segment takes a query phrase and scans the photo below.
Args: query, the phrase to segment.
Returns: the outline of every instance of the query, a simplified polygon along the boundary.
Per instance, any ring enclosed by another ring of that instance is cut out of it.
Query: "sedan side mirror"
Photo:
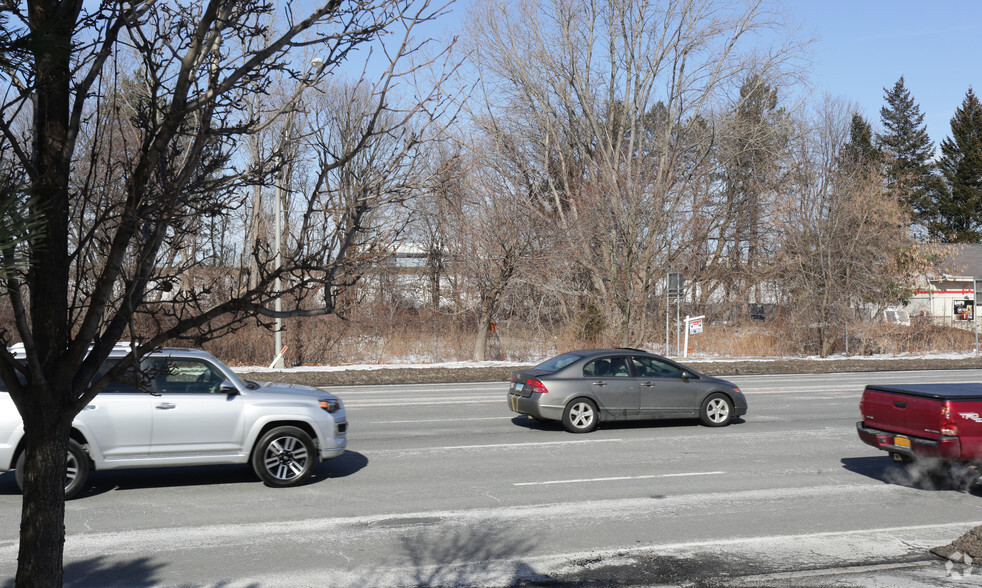
[[[683,382],[689,383],[690,379],[690,374],[687,372],[683,371],[681,377]]]

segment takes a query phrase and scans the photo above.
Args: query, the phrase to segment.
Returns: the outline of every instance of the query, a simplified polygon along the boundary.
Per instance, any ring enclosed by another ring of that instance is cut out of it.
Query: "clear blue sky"
[[[799,25],[804,36],[813,37],[811,82],[818,95],[824,92],[856,102],[875,130],[880,128],[880,108],[884,105],[883,88],[891,88],[903,74],[906,86],[923,113],[930,137],[936,148],[950,133],[950,120],[971,86],[977,95],[982,91],[982,0],[785,0],[784,6],[788,16]]]
[[[855,103],[875,131],[881,129],[879,109],[884,105],[884,88],[891,88],[903,74],[907,88],[925,116],[925,122],[935,149],[950,132],[950,120],[970,87],[982,95],[982,0],[770,0],[775,8],[783,12],[803,40],[813,39],[810,49],[811,65],[809,78],[815,102],[825,93]],[[470,0],[456,0],[451,13],[425,30],[441,40],[460,32],[464,15],[471,4]]]

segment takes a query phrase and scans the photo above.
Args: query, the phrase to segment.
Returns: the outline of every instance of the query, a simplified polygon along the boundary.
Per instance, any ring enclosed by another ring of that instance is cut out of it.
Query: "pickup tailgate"
[[[925,438],[936,439],[941,436],[941,429],[944,400],[912,393],[909,388],[892,388],[873,386],[867,386],[862,399],[862,416],[867,426],[886,431]]]
[[[861,406],[863,421],[861,425],[869,430],[893,433],[902,436],[894,440],[880,439],[879,444],[883,450],[883,442],[891,442],[896,447],[910,445],[902,437],[909,437],[915,441],[913,451],[951,458],[975,461],[982,460],[982,384],[925,384],[894,386],[868,385],[864,391]],[[930,440],[923,443],[918,443],[917,439]]]

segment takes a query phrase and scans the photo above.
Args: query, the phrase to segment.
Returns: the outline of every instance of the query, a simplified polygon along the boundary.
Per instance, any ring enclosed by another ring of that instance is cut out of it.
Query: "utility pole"
[[[283,183],[286,175],[285,171],[287,166],[292,164],[286,156],[286,152],[292,141],[295,111],[295,100],[290,101],[276,156],[276,162],[279,169],[276,174],[275,197],[275,267],[277,272],[274,282],[275,299],[274,304],[275,317],[274,334],[274,359],[269,367],[281,369],[286,366],[283,358],[285,350],[282,340],[282,282],[279,273],[282,267],[283,215]],[[301,87],[307,84],[311,73],[319,74],[324,64],[322,58],[316,57],[311,60],[309,67],[300,82]]]

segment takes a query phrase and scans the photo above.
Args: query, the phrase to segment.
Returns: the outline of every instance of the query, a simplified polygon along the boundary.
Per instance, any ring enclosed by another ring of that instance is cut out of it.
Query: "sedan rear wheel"
[[[253,453],[252,464],[256,473],[268,487],[287,487],[301,484],[312,475],[317,458],[317,450],[310,436],[304,430],[291,426],[285,426],[269,430],[258,442]]]
[[[568,431],[574,433],[587,433],[597,428],[599,416],[596,404],[591,400],[584,398],[572,400],[567,406],[564,411],[562,420],[564,428]]]
[[[700,414],[700,420],[704,425],[712,427],[720,427],[729,425],[732,420],[734,412],[732,402],[724,394],[716,393],[707,397],[703,404]]]

